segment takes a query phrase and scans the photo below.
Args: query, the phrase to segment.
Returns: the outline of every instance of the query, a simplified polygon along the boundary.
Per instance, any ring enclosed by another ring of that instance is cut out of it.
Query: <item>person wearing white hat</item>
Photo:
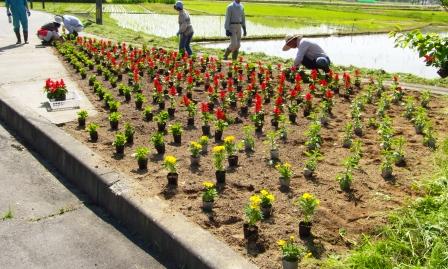
[[[179,13],[178,21],[179,25],[179,29],[177,33],[180,37],[179,44],[179,51],[181,52],[185,52],[190,56],[193,54],[192,50],[190,46],[190,43],[192,39],[194,33],[189,14],[184,8],[183,4],[181,1],[177,1],[174,6],[174,9],[178,11]]]
[[[59,28],[63,22],[62,17],[58,16],[56,16],[53,22],[48,23],[44,25],[37,31],[37,35],[40,40],[42,40],[42,44],[45,45],[49,45],[53,42],[52,41],[60,39]]]
[[[56,16],[61,18],[63,23],[64,28],[67,30],[69,35],[73,34],[75,37],[78,36],[78,33],[83,31],[84,27],[80,20],[77,17],[69,15],[65,15],[61,16]]]
[[[240,2],[240,0],[236,0],[227,6],[225,21],[224,27],[226,32],[226,36],[230,37],[231,42],[229,46],[226,50],[224,55],[224,59],[227,60],[229,54],[232,52],[232,59],[236,61],[238,54],[242,35],[241,30],[243,30],[243,35],[246,36],[247,34],[245,20],[245,14],[243,5]]]
[[[293,35],[291,36],[286,36],[285,40],[285,44],[283,47],[283,51],[286,51],[292,48],[298,48],[297,54],[294,62],[294,66],[299,67],[302,65],[309,69],[321,69],[329,73],[330,59],[321,47],[317,44],[313,42],[303,39],[301,35]]]

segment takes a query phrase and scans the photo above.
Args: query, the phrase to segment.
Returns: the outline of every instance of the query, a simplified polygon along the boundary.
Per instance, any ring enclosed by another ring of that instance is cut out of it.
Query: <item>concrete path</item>
[[[118,225],[115,220],[111,219],[100,209],[89,205],[88,201],[75,189],[48,169],[34,153],[29,151],[17,141],[3,127],[0,123],[0,180],[0,269],[41,268],[49,269],[72,268],[142,268],[159,269],[166,268],[153,258],[146,249],[139,246],[140,242]],[[10,208],[12,212],[12,218],[2,220]]]
[[[12,28],[12,24],[8,24],[5,14],[5,8],[0,7],[0,62],[1,66],[0,79],[0,90],[1,98],[10,98],[18,100],[27,106],[36,111],[36,113],[56,124],[63,123],[77,119],[76,113],[78,110],[55,111],[49,112],[46,103],[48,100],[43,92],[43,87],[47,78],[58,79],[63,78],[66,83],[69,90],[76,91],[81,95],[81,108],[88,109],[90,116],[96,113],[88,100],[80,90],[77,90],[77,84],[70,78],[69,74],[62,64],[55,55],[52,48],[40,46],[40,41],[36,35],[37,29],[44,24],[50,22],[53,16],[43,12],[33,11],[29,19],[29,39],[30,44],[15,45],[16,39]]]

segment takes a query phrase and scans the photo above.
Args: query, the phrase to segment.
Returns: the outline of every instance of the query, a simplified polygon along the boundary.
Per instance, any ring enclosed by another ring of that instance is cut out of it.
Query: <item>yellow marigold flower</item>
[[[259,210],[259,204],[250,204],[250,208],[253,209]]]
[[[318,199],[316,199],[316,204],[319,205],[320,205],[320,200]]]
[[[206,136],[201,136],[199,140],[200,142],[204,143],[209,141],[209,138]]]
[[[216,146],[213,148],[213,152],[216,153],[220,153],[225,151],[225,147],[223,146]]]
[[[295,239],[295,238],[292,234],[290,237],[290,241],[294,241]]]
[[[267,197],[266,198],[271,202],[275,201],[275,196],[273,194],[269,194],[265,196]]]
[[[308,252],[305,256],[304,258],[308,258],[312,257],[312,253],[310,252]]]
[[[250,201],[252,205],[256,205],[258,206],[261,202],[261,198],[257,195],[253,195],[250,197]]]
[[[172,164],[172,165],[176,164],[177,159],[173,156],[169,155],[168,154],[165,158],[165,163]]]
[[[203,181],[203,186],[208,189],[212,188],[216,185],[214,183],[209,181],[205,181],[204,183]]]
[[[233,143],[235,141],[235,137],[233,136],[228,136],[224,138],[224,143]]]
[[[306,193],[305,192],[302,196],[303,199],[310,200],[314,198],[312,194]]]
[[[190,143],[191,147],[197,149],[201,149],[202,147],[202,145],[197,142],[194,141]]]
[[[270,194],[269,193],[267,190],[263,189],[260,191],[260,193],[262,196],[266,196]]]
[[[277,169],[279,169],[281,166],[281,164],[276,164],[275,167]]]
[[[291,166],[291,164],[287,162],[286,162],[282,165],[286,168],[290,168]]]
[[[284,240],[278,240],[277,243],[280,247],[283,247],[286,243],[286,241]]]

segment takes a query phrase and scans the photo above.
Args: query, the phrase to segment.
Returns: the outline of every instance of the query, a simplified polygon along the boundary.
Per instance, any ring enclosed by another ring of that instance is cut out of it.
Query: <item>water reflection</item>
[[[435,68],[426,66],[423,61],[414,50],[398,48],[394,48],[394,39],[385,34],[379,35],[366,35],[338,37],[312,38],[309,39],[319,44],[329,55],[333,63],[346,66],[351,65],[369,68],[383,69],[388,72],[397,72],[410,73],[421,77],[430,78],[438,78]],[[247,52],[262,52],[268,55],[286,58],[294,58],[297,50],[292,50],[285,52],[282,51],[284,40],[270,40],[268,41],[250,41],[242,42],[241,49]],[[204,44],[205,47],[214,48],[224,48],[229,44],[221,42],[219,43],[212,43]]]

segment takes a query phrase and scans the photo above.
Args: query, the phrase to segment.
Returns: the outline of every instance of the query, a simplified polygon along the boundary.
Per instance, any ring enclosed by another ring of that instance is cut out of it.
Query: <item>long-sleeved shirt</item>
[[[225,21],[224,28],[225,26],[225,30],[230,30],[230,25],[233,24],[240,24],[244,29],[246,26],[245,21],[245,17],[244,8],[242,4],[239,4],[235,2],[233,2],[227,6]]]
[[[321,47],[315,43],[305,40],[301,39],[298,39],[298,43],[297,45],[298,49],[296,57],[294,63],[295,66],[300,66],[302,62],[304,57],[306,57],[311,60],[313,60],[321,56],[327,56]]]
[[[72,33],[75,28],[79,27],[83,27],[83,25],[80,20],[76,17],[69,15],[64,15],[63,17],[62,15],[64,27],[68,30],[69,33]]]
[[[9,8],[11,12],[11,13],[16,14],[25,14],[25,13],[27,9],[27,1],[25,0],[6,0],[5,3],[6,8]]]
[[[188,35],[192,33],[193,33],[193,29],[190,18],[189,14],[184,8],[183,10],[179,11],[178,24],[179,22],[179,30],[178,32],[179,34]]]

